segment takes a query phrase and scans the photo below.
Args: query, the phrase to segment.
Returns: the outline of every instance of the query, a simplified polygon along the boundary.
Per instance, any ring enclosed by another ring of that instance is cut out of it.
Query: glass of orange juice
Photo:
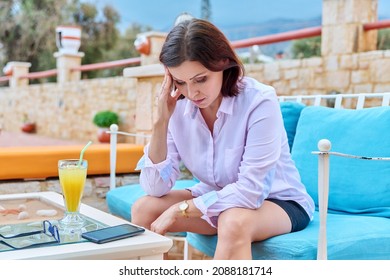
[[[84,223],[83,219],[79,212],[80,204],[84,189],[87,174],[88,164],[87,160],[70,159],[58,160],[58,166],[59,178],[62,191],[64,198],[65,210],[65,214],[64,218],[60,220],[60,225],[65,229],[78,229],[82,227]]]

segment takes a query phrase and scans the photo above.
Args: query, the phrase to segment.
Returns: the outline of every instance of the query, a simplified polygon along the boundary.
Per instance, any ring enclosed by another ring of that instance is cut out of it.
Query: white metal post
[[[326,139],[323,139],[318,142],[318,147],[320,151],[319,155],[318,166],[318,201],[319,205],[320,225],[318,243],[317,260],[327,260],[327,214],[328,206],[329,184],[329,152],[331,145],[330,141]]]
[[[117,137],[118,127],[115,123],[110,126],[110,190],[113,190],[116,186],[116,162],[117,144]]]

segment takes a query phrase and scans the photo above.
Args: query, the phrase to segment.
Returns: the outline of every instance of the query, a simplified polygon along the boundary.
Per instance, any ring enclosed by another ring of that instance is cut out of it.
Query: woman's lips
[[[202,98],[204,99],[194,100],[193,101],[196,105],[200,105],[205,99],[206,98]]]

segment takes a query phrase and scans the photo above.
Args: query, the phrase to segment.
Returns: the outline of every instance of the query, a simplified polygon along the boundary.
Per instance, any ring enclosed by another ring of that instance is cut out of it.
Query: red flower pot
[[[110,128],[99,128],[98,131],[98,138],[99,142],[104,143],[110,143],[110,134],[105,132],[110,130],[108,129]]]
[[[35,123],[24,123],[21,128],[22,131],[26,133],[35,133],[36,131],[36,127]]]

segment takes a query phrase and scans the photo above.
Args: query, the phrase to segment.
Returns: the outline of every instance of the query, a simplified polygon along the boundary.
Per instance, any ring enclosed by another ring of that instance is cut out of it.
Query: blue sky
[[[216,0],[210,0],[212,11],[212,16],[211,21],[219,27],[224,27],[233,25],[237,25],[259,23],[273,19],[281,18],[296,19],[309,19],[321,16],[322,0]],[[110,4],[120,13],[122,22],[119,26],[122,30],[134,22],[150,26],[157,31],[165,31],[171,27],[177,15],[183,12],[188,12],[197,17],[201,16],[201,0],[94,0],[85,0],[83,1],[95,3],[99,6]],[[390,19],[390,0],[378,0],[378,15]]]
[[[267,0],[210,0],[212,11],[212,22],[219,26],[237,25],[262,22],[279,17],[298,18],[303,18],[320,16],[322,4],[322,0],[275,0],[271,1]],[[201,16],[201,0],[98,0],[94,2],[100,5],[110,4],[120,12],[122,19],[121,25],[128,25],[134,22],[152,26],[156,30],[164,30],[171,27],[177,15],[183,12],[188,12],[197,17]],[[306,8],[298,13],[291,13],[292,1],[296,5],[304,5]],[[290,3],[287,5],[282,3]]]

